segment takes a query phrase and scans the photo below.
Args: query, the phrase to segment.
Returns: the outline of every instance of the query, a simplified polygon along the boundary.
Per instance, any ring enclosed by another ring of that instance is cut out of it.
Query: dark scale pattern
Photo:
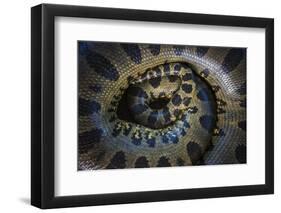
[[[174,116],[178,117],[180,114],[181,113],[179,109],[175,109],[173,113],[174,115]]]
[[[188,155],[190,156],[190,160],[191,160],[193,165],[197,163],[197,161],[201,158],[202,154],[202,150],[200,146],[198,146],[200,145],[192,141],[188,143],[186,148],[187,150]]]
[[[135,168],[148,168],[149,167],[149,163],[147,159],[145,158],[147,157],[142,156],[138,158],[135,163]]]
[[[169,142],[169,137],[168,139],[167,135],[163,135],[162,137],[162,141],[160,141],[164,144],[168,144]]]
[[[101,109],[101,107],[99,103],[93,100],[92,101],[80,98],[79,99],[79,115],[81,116],[85,116],[89,115],[93,113],[98,113]]]
[[[176,162],[178,167],[179,166],[184,166],[184,162],[185,163],[183,159],[179,158],[178,157]]]
[[[242,59],[244,59],[246,55],[246,49],[238,48],[234,48],[230,50],[224,59],[223,63],[222,64],[222,70],[226,73],[228,73],[232,71],[238,66]]]
[[[172,99],[172,103],[176,106],[179,106],[181,104],[182,100],[180,95],[176,94],[175,94]]]
[[[236,158],[239,163],[246,163],[246,146],[244,145],[238,145],[235,150],[235,154]]]
[[[106,168],[109,169],[118,169],[125,168],[126,166],[126,160],[124,152],[120,151],[119,151],[117,152],[116,152],[114,156],[111,160],[109,164]]]
[[[160,45],[149,45],[149,47],[147,48],[149,48],[151,53],[153,53],[151,54],[155,56],[159,55],[160,51]]]
[[[178,45],[174,46],[174,51],[176,55],[181,55],[183,53],[184,47],[185,46],[176,46]]]
[[[160,159],[158,161],[157,167],[168,167],[172,165],[169,163],[169,159],[167,157],[164,156],[160,157]]]
[[[86,57],[88,64],[91,68],[93,68],[96,73],[102,76],[108,80],[115,81],[119,79],[119,73],[116,68],[112,65],[110,61],[103,56],[99,54],[92,51],[93,52],[89,52]]]
[[[136,44],[120,44],[121,46],[129,57],[131,57],[129,58],[137,64],[140,64],[142,60],[141,51],[138,45]]]
[[[168,134],[169,139],[173,144],[177,144],[179,140],[177,135],[176,135],[172,133],[173,134]]]
[[[128,136],[132,129],[132,125],[130,124],[128,124],[128,127],[124,128],[123,133],[125,136]]]
[[[192,92],[192,85],[188,84],[182,84],[182,89],[186,94],[187,92],[187,94]]]
[[[239,121],[238,123],[238,127],[245,131],[246,131],[246,121]]]
[[[204,47],[197,47],[196,52],[197,56],[201,58],[202,57],[206,54],[209,49],[210,48]]]
[[[168,107],[164,107],[166,108],[163,108],[162,115],[167,123],[171,121],[170,119],[171,115],[169,111]]]
[[[199,119],[201,126],[205,129],[210,133],[212,133],[213,127],[214,129],[215,121],[215,120],[213,116],[208,115],[204,115],[199,118]]]
[[[93,130],[85,132],[79,134],[79,145],[83,145],[82,146],[91,144],[95,143],[99,143],[103,133],[103,130],[101,129],[93,129]]]
[[[239,105],[244,108],[246,108],[246,99],[242,100],[241,100]]]
[[[142,138],[141,133],[138,129],[136,132],[134,132],[131,138],[131,142],[135,145],[137,146],[141,145]],[[138,134],[138,138],[137,136]]]
[[[185,97],[182,102],[185,106],[188,106],[190,103],[192,99],[193,98],[187,97]]]
[[[156,139],[154,138],[149,138],[151,139],[147,139],[146,142],[148,145],[148,146],[152,148],[155,147]]]
[[[121,132],[121,128],[119,128],[118,129],[117,124],[115,124],[112,134],[113,137],[117,137]]]
[[[183,75],[182,79],[183,81],[187,81],[192,79],[192,74],[190,73],[185,73],[187,74]]]
[[[159,77],[157,77],[149,79],[149,82],[153,88],[155,88],[159,87],[160,84],[162,79],[161,79],[160,75]]]
[[[200,71],[200,75],[205,78],[207,78],[208,77],[210,73],[209,69],[204,69],[201,73]]]
[[[92,85],[88,87],[90,88],[89,89],[94,92],[97,93],[98,93],[102,92],[102,88],[101,85]]]
[[[176,71],[180,71],[181,67],[181,65],[179,64],[175,64],[174,69]]]
[[[188,108],[188,112],[192,114],[193,114],[197,113],[198,109],[195,105],[194,107],[192,107]]]
[[[246,82],[244,82],[237,91],[240,95],[245,95],[246,93]]]
[[[179,78],[175,75],[168,75],[168,78],[170,82],[174,82]]]

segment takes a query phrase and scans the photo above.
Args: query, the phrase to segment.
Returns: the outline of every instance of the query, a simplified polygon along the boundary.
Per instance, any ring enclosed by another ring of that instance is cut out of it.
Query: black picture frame
[[[269,194],[274,193],[274,79],[274,20],[269,18],[262,18],[231,16],[155,11],[119,9],[79,6],[73,6],[46,4],[42,4],[31,8],[31,98],[31,132],[31,204],[43,209],[50,208],[69,207],[127,203],[146,202],[221,197]],[[107,19],[175,23],[226,26],[248,27],[255,28],[264,28],[266,33],[265,63],[266,79],[265,77],[266,93],[266,108],[265,112],[266,116],[265,155],[265,184],[258,185],[232,186],[192,189],[186,189],[121,193],[65,196],[55,197],[54,192],[55,187],[54,154],[55,110],[54,106],[55,102],[54,97],[55,93],[54,76],[54,21],[57,16]]]

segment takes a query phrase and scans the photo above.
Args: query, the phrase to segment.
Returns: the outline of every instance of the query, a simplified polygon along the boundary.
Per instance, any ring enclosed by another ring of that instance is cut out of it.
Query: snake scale
[[[78,170],[159,167],[197,165],[208,165],[246,163],[246,48],[202,47],[174,45],[78,41],[79,77],[79,119]]]

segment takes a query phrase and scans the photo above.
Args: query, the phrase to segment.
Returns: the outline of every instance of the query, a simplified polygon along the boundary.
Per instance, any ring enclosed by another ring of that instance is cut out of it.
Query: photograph
[[[247,162],[246,149],[246,76],[247,48],[175,45],[169,44],[153,44],[82,41],[78,41],[78,85],[79,103],[78,170],[116,169],[208,165],[233,164],[243,164]]]

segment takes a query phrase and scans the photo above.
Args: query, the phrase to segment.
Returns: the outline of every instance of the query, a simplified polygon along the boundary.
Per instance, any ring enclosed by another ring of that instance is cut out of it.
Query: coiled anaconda
[[[177,166],[189,165],[246,163],[246,49],[240,48],[197,47],[185,46],[90,42],[79,41],[79,158],[78,169],[83,170],[87,169]]]

